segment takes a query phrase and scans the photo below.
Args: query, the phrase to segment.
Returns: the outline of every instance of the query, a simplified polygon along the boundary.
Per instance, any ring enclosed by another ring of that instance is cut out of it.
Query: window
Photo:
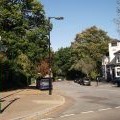
[[[120,55],[118,56],[117,57],[117,63],[120,63]]]
[[[113,42],[112,41],[111,46],[117,46],[117,42]]]
[[[117,68],[117,76],[120,76],[120,68]]]

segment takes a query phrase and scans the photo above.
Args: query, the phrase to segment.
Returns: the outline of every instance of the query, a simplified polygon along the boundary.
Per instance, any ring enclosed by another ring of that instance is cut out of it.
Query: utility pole
[[[50,44],[51,46],[50,37],[50,33],[51,31],[49,26],[49,30],[48,39],[49,39],[48,43],[49,44],[48,47],[49,52],[48,50],[49,54],[49,95],[52,95],[52,78],[51,73],[52,75],[51,66],[51,55]],[[62,17],[48,17],[48,21],[50,26],[51,19],[61,20],[65,19]]]

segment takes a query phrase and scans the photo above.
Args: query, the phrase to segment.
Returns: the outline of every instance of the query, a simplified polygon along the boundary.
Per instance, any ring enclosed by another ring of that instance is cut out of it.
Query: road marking
[[[115,90],[107,89],[102,89],[100,88],[96,90],[100,91],[104,91],[103,90],[111,92],[119,92],[119,90]]]
[[[68,117],[79,114],[85,114],[90,113],[94,113],[98,111],[100,112],[101,111],[105,111],[110,110],[116,108],[116,109],[120,108],[120,106],[116,106],[118,107],[111,108],[99,109],[95,111],[85,111],[80,113],[74,114],[67,114],[60,116],[59,117],[59,118],[63,118]],[[45,119],[40,119],[43,120],[51,120],[56,118],[47,118]]]
[[[95,111],[88,111],[84,112],[80,112],[83,114],[89,113],[93,113]]]
[[[76,114],[65,114],[67,115],[59,116],[62,118],[72,116]]]
[[[54,118],[47,118],[45,119],[40,119],[43,120],[52,120]]]
[[[120,106],[116,106],[118,107],[114,107],[118,109],[119,107],[120,109]]]
[[[111,108],[108,108],[104,109],[98,109],[98,111],[103,111],[113,109]]]

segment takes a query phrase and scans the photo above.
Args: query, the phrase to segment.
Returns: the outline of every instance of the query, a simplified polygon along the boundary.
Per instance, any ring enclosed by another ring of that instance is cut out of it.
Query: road
[[[59,108],[51,114],[49,116],[45,116],[44,120],[84,120],[120,120],[120,88],[117,87],[110,84],[106,84],[100,83],[99,86],[96,86],[95,82],[94,84],[93,82],[91,86],[80,86],[79,84],[75,83],[72,81],[65,81],[61,82],[55,82],[54,85],[57,88],[61,90],[61,94],[65,96],[66,98],[66,104]]]

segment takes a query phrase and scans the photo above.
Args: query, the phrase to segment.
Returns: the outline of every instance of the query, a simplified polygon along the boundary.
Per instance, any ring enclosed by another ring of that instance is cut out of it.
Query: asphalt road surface
[[[72,81],[63,81],[61,82],[55,82],[53,85],[60,90],[61,90],[61,94],[66,97],[66,103],[62,106],[54,111],[49,115],[42,119],[41,120],[81,120],[120,120],[120,88],[117,87],[111,84],[100,83],[97,87],[95,82],[91,84],[93,85],[89,86],[82,86]]]

